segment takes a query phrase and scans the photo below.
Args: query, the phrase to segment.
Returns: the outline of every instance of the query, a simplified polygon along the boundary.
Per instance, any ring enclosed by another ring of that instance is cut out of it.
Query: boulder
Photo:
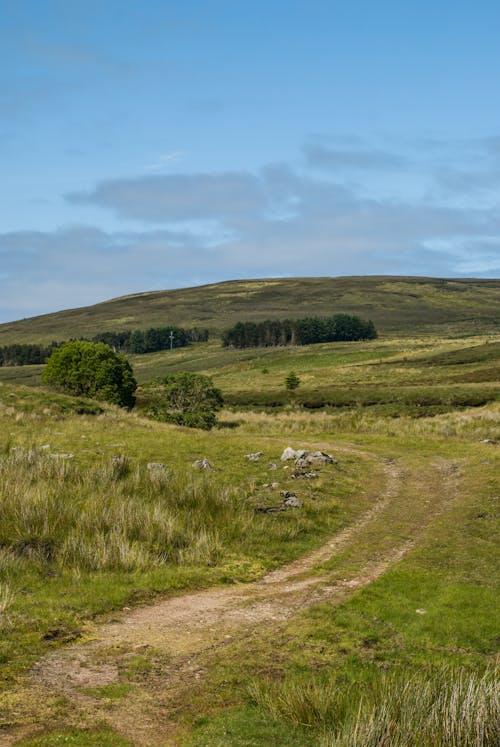
[[[296,459],[296,451],[290,447],[286,447],[281,456],[281,461],[286,461],[294,459]]]

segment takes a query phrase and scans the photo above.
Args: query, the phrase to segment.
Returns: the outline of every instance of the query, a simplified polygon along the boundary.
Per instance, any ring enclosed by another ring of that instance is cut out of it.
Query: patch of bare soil
[[[105,721],[139,747],[171,747],[180,743],[181,731],[179,711],[192,688],[201,688],[212,654],[219,656],[225,648],[263,630],[278,629],[296,612],[322,599],[336,605],[375,580],[409,551],[425,528],[452,500],[457,488],[458,473],[455,464],[441,461],[431,466],[426,477],[391,459],[384,463],[386,486],[383,494],[374,499],[373,505],[356,523],[341,531],[315,552],[273,572],[254,583],[191,593],[121,613],[112,621],[96,627],[91,642],[67,646],[45,657],[34,668],[32,681],[37,693],[56,693],[71,701],[73,725],[86,726]],[[136,672],[142,667],[140,678],[128,695],[116,701],[98,697],[88,690],[123,682],[123,673],[132,670]],[[348,564],[331,571],[317,569],[322,563],[345,552],[350,553]],[[14,735],[4,735],[0,745],[15,744]],[[389,540],[385,528],[395,525],[400,527]]]

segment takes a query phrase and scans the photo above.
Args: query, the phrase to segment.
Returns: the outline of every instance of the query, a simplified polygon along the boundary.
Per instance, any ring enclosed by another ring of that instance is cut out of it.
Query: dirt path
[[[374,498],[371,508],[352,525],[337,534],[315,552],[267,575],[255,583],[186,594],[145,607],[123,612],[113,621],[97,627],[90,642],[57,650],[40,661],[33,671],[33,687],[37,698],[56,693],[71,701],[73,725],[87,726],[105,721],[139,747],[163,747],[179,745],[181,729],[178,714],[193,688],[201,689],[212,658],[224,655],[225,648],[241,645],[243,651],[247,638],[282,629],[292,615],[321,599],[336,605],[376,579],[410,550],[428,525],[453,501],[458,485],[457,464],[437,459],[423,476],[419,469],[388,460],[383,463],[386,484],[382,494]],[[123,682],[123,674],[142,663],[144,668],[130,693],[111,703],[89,690]],[[15,744],[14,736],[5,736],[0,745]],[[329,569],[328,564],[333,557],[336,563]]]

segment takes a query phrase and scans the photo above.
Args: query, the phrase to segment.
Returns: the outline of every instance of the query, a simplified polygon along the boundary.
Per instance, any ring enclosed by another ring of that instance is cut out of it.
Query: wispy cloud
[[[171,166],[172,162],[173,163],[179,162],[184,156],[185,152],[181,150],[172,150],[159,156],[155,162],[145,165],[145,169],[154,171],[163,169]]]
[[[309,166],[330,171],[356,170],[365,171],[371,171],[400,170],[407,165],[407,158],[395,153],[374,148],[360,147],[332,147],[318,143],[309,143],[303,146],[302,151]]]

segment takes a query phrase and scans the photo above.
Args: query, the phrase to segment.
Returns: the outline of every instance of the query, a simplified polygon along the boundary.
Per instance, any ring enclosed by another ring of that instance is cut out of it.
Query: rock
[[[298,498],[294,495],[290,495],[283,501],[283,505],[287,507],[291,507],[300,508],[302,505]]]
[[[275,489],[279,488],[280,484],[281,483],[275,482],[274,482],[270,484],[271,489]]]
[[[50,450],[50,444],[44,444],[39,447],[41,451],[42,450]]]
[[[426,614],[427,611],[425,609],[421,608],[417,609],[416,608],[416,613],[421,615]]]
[[[299,479],[303,478],[308,479],[313,479],[318,477],[318,476],[317,472],[313,471],[308,472],[300,471],[292,474],[291,477],[293,479]]]
[[[309,465],[321,465],[332,464],[337,463],[333,456],[327,453],[320,451],[313,452],[307,453],[304,458]]]
[[[281,458],[282,461],[294,460],[297,467],[302,468],[312,465],[323,465],[336,463],[333,456],[322,451],[310,452],[303,449],[295,450],[288,446],[283,452]]]
[[[250,461],[259,461],[260,459],[264,454],[263,452],[259,451],[259,452],[247,454],[245,456],[246,459]]]
[[[70,453],[52,453],[47,455],[51,458],[60,459],[70,459],[74,457],[74,454]]]
[[[198,469],[202,471],[213,471],[214,469],[213,465],[211,464],[207,458],[201,458],[192,463],[192,467]]]
[[[166,471],[167,469],[166,465],[164,463],[154,462],[151,462],[147,463],[147,470],[153,472],[159,472]]]
[[[290,460],[298,458],[297,457],[297,452],[293,449],[290,447],[286,447],[281,456],[281,461],[286,461]]]
[[[482,439],[480,442],[482,443],[494,445],[498,445],[498,441],[491,439]]]
[[[271,507],[256,507],[254,510],[255,513],[268,513],[281,512],[285,510],[282,506],[275,506]]]
[[[278,469],[278,465],[274,464],[276,463],[271,463],[268,465],[268,469],[273,471]]]

